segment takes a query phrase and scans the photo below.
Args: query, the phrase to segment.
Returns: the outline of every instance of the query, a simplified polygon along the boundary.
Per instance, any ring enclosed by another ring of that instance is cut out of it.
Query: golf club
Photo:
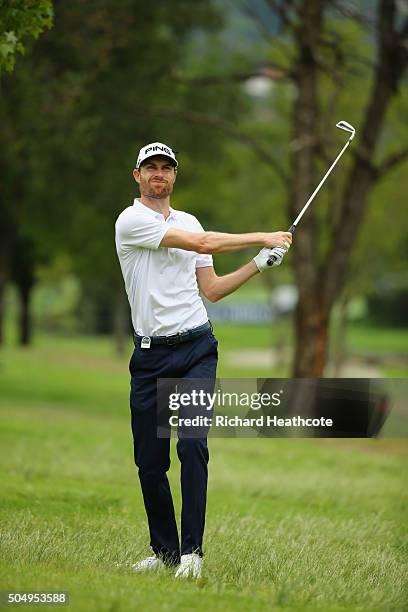
[[[318,185],[293,223],[287,231],[293,234],[294,233],[299,222],[302,217],[325,181],[342,155],[353,139],[355,135],[355,130],[352,125],[345,121],[339,121],[336,125],[336,127],[350,133],[350,137],[349,138],[332,164]],[[281,249],[277,246],[271,252],[270,256],[267,262],[267,265],[272,266],[274,262],[278,259]],[[276,254],[273,253],[277,247],[279,249]]]

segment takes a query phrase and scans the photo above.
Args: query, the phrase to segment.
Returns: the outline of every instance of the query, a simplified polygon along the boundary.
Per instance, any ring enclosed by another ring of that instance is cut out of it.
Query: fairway
[[[204,573],[197,583],[189,581],[176,582],[168,569],[154,575],[134,575],[129,565],[149,554],[147,525],[132,452],[129,423],[127,358],[114,357],[109,342],[90,338],[77,340],[39,339],[35,348],[27,351],[5,347],[0,356],[0,400],[2,424],[1,588],[24,591],[69,591],[71,610],[238,610],[404,610],[407,606],[407,486],[406,471],[408,447],[406,440],[322,440],[210,439],[210,471]],[[180,511],[179,464],[173,449],[170,478],[178,516]]]

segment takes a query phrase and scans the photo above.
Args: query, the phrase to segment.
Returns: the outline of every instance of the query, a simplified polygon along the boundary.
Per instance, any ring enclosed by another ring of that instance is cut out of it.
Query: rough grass
[[[176,582],[169,570],[152,575],[133,575],[129,565],[149,553],[147,527],[136,471],[133,465],[129,423],[127,358],[117,360],[103,341],[41,341],[35,350],[25,351],[8,348],[0,355],[1,461],[1,589],[70,591],[72,611],[174,610],[405,610],[408,602],[407,465],[408,443],[404,440],[330,440],[212,439],[210,443],[210,477],[203,577],[197,582]],[[174,452],[170,476],[178,515],[180,510],[179,465]]]

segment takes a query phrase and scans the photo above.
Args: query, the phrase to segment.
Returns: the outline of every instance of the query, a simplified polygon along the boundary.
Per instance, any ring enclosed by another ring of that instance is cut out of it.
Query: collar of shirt
[[[151,214],[157,219],[161,220],[164,218],[163,214],[153,210],[145,205],[137,198],[134,199],[134,204],[137,208],[141,208]],[[170,219],[176,219],[176,211],[171,207],[169,207],[170,213],[166,220],[167,221]]]

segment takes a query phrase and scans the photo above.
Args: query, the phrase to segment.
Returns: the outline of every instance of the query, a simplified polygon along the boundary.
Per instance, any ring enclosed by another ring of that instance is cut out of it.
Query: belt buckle
[[[149,349],[151,345],[151,338],[147,336],[144,336],[141,341],[141,348],[144,349]]]
[[[176,345],[179,341],[178,336],[180,334],[177,334],[171,337],[168,337],[166,340],[166,344],[170,346]]]

